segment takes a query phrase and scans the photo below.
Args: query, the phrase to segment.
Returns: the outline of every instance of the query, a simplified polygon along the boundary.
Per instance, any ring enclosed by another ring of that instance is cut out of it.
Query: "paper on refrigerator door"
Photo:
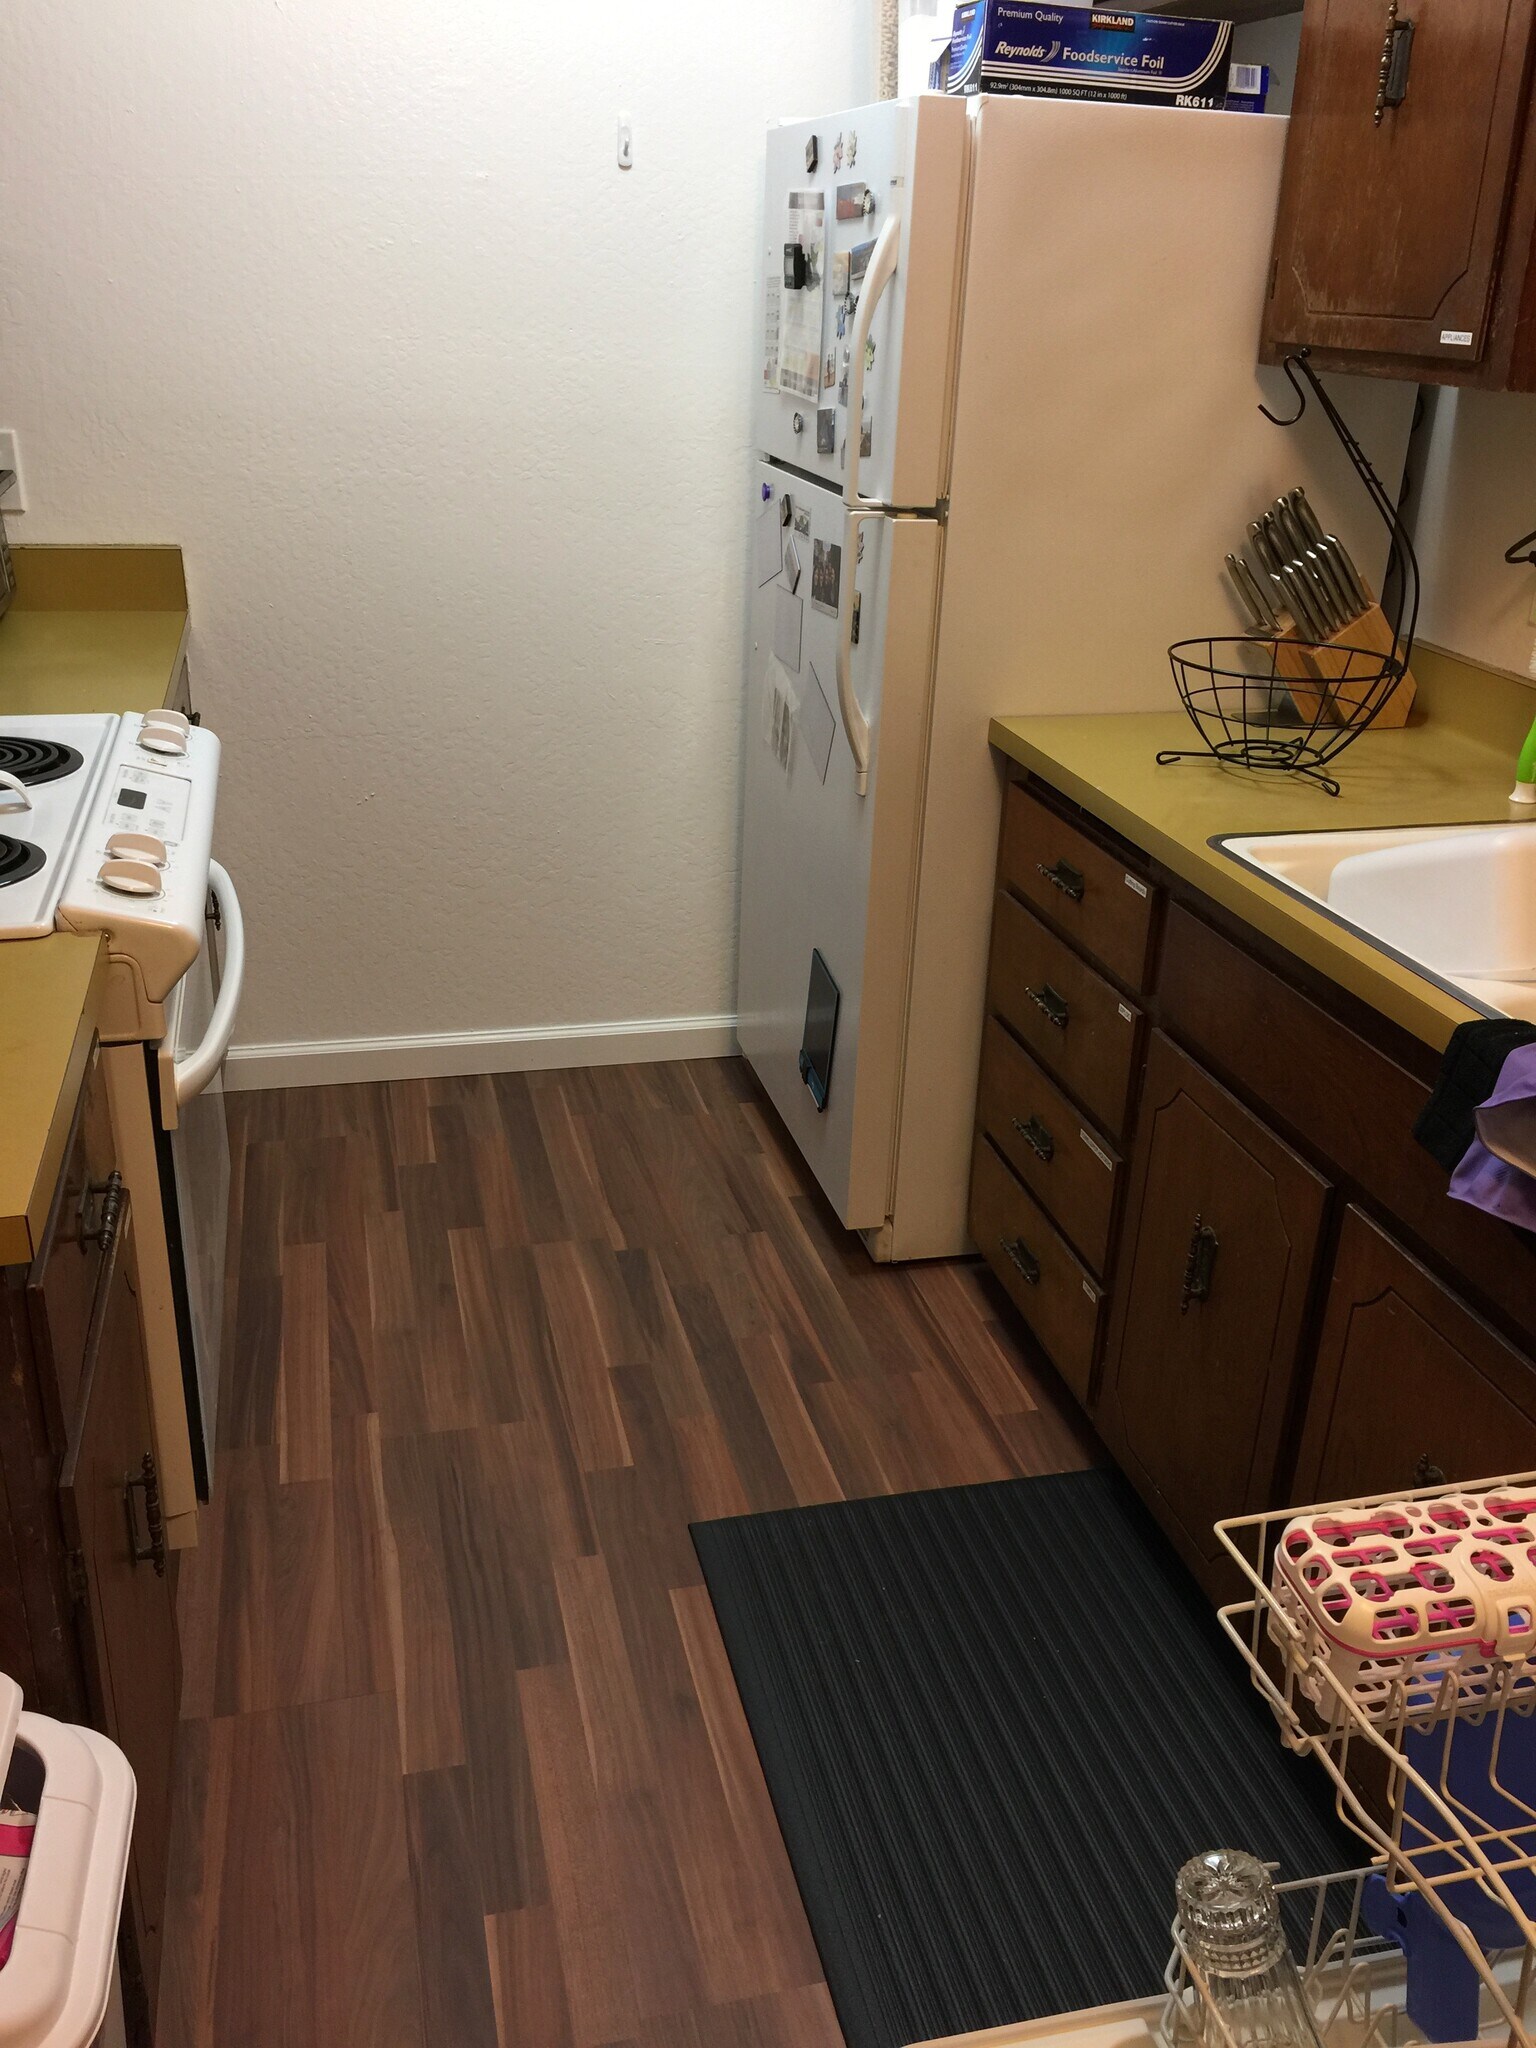
[[[820,396],[822,365],[822,312],[825,248],[825,195],[818,191],[790,191],[786,219],[786,245],[797,243],[805,255],[805,282],[799,289],[781,291],[778,389],[810,400]]]
[[[820,780],[826,781],[836,729],[836,721],[818,677],[814,662],[808,662],[806,677],[798,693],[797,718],[808,754]]]
[[[781,584],[775,591],[773,652],[776,659],[793,675],[800,671],[803,622],[803,600]]]
[[[778,503],[769,501],[758,513],[754,525],[754,546],[755,582],[759,588],[779,574],[782,566],[782,526]]]
[[[765,389],[776,392],[779,388],[779,363],[781,340],[782,265],[779,252],[770,251],[765,283],[763,382]]]

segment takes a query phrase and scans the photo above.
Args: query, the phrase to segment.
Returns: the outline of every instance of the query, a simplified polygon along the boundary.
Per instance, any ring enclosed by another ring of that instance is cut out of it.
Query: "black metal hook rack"
[[[1205,748],[1159,752],[1159,763],[1212,756],[1238,766],[1308,775],[1333,796],[1340,790],[1328,766],[1377,719],[1409,668],[1417,630],[1421,585],[1417,558],[1403,518],[1357,436],[1322,383],[1303,348],[1286,356],[1281,367],[1297,401],[1288,418],[1261,404],[1262,415],[1283,429],[1296,426],[1316,401],[1390,536],[1382,606],[1391,635],[1390,651],[1284,636],[1225,637],[1179,643],[1169,650],[1176,687]],[[1306,665],[1309,678],[1298,685],[1295,663]]]

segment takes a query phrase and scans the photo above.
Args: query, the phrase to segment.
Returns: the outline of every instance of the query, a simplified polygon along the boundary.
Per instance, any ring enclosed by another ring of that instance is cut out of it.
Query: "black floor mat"
[[[1336,1820],[1318,1766],[1290,1756],[1204,1599],[1119,1475],[1098,1471],[943,1490],[695,1524],[692,1533],[849,2048],[885,2048],[1157,1992],[1168,1952],[1174,1873],[1187,1856],[1217,1845],[1250,1849],[1297,1877],[1356,1867],[1366,1854]]]

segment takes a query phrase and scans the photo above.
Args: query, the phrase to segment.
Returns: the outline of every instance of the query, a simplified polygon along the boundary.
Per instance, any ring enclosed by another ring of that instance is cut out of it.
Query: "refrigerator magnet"
[[[862,219],[871,208],[867,204],[869,195],[867,186],[863,182],[840,185],[836,188],[836,218],[843,221]]]
[[[811,532],[810,514],[808,508],[797,505],[794,510],[793,521],[793,530],[795,534],[803,538],[809,539]]]
[[[803,601],[781,583],[775,593],[774,626],[774,653],[779,662],[794,675],[800,671],[803,619]]]
[[[818,455],[830,455],[836,452],[836,408],[828,407],[818,410],[816,418],[816,446]]]
[[[851,273],[851,263],[849,251],[834,252],[831,259],[830,288],[834,298],[841,300],[846,298],[850,289]]]
[[[784,571],[790,592],[796,591],[802,572],[800,556],[793,537],[785,549],[784,564]]]
[[[846,132],[846,143],[845,160],[848,167],[852,169],[856,164],[858,141],[856,132],[851,129]]]
[[[813,544],[813,563],[811,599],[814,610],[836,617],[838,610],[840,590],[841,548],[839,544],[824,542],[818,538]]]
[[[837,379],[836,358],[835,351],[829,351],[825,357],[823,369],[823,390],[830,389],[835,385]]]
[[[840,132],[835,143],[832,160],[834,172],[841,168],[844,158],[844,138]]]

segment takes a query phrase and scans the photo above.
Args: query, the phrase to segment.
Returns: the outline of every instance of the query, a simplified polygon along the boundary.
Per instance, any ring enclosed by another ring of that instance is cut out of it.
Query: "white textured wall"
[[[14,527],[19,540],[166,540],[185,546],[194,613],[197,698],[226,745],[220,839],[247,906],[253,971],[239,1036],[245,1043],[528,1027],[729,1011],[731,1006],[745,531],[740,509],[758,292],[758,174],[766,119],[871,97],[870,0],[783,0],[750,9],[708,0],[144,0],[7,0],[0,94],[0,423],[19,429],[32,508]],[[634,115],[636,169],[614,166],[618,109]]]
[[[1445,389],[1435,394],[1415,518],[1415,540],[1423,575],[1422,636],[1464,658],[1523,676],[1536,675],[1536,625],[1532,622],[1536,569],[1511,567],[1502,558],[1511,544],[1536,528],[1536,397]]]

